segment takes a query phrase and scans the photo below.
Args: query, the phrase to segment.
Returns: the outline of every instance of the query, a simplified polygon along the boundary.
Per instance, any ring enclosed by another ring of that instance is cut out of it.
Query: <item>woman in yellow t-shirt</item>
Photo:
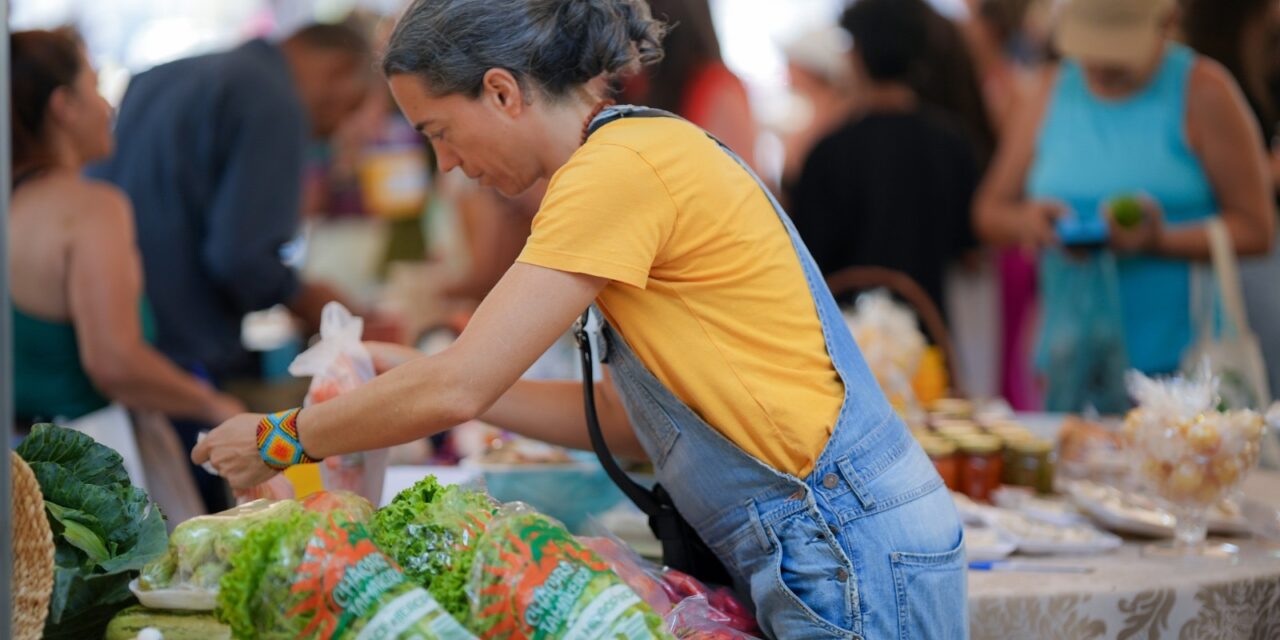
[[[542,440],[578,448],[589,448],[579,383],[517,381],[523,372],[594,302],[602,313],[611,384],[599,384],[601,427],[613,451],[650,460],[677,508],[724,565],[738,590],[753,601],[762,630],[772,638],[963,637],[967,631],[963,549],[955,506],[932,466],[888,405],[852,341],[830,293],[786,216],[741,160],[690,123],[635,108],[604,108],[598,91],[604,79],[660,58],[663,25],[653,20],[643,0],[418,0],[398,22],[383,64],[404,115],[431,141],[444,171],[456,169],[511,196],[549,178],[547,193],[520,258],[480,306],[462,336],[446,351],[430,358],[385,345],[371,345],[383,374],[364,387],[304,411],[238,416],[219,427],[192,454],[197,463],[209,460],[235,486],[254,485],[290,463],[407,442],[477,417]],[[260,437],[300,443],[282,450],[258,446]]]

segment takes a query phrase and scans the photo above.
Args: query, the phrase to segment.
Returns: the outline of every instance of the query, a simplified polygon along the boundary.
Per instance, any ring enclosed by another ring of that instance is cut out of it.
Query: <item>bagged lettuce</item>
[[[303,511],[322,514],[335,514],[345,519],[366,522],[373,513],[373,505],[360,496],[347,492],[321,492],[306,497],[302,502],[291,500],[268,501],[256,500],[220,513],[193,518],[179,525],[171,535],[166,555],[146,565],[139,580],[140,591],[167,591],[170,598],[177,597],[176,592],[189,591],[194,593],[182,608],[190,609],[210,609],[216,596],[222,576],[230,569],[230,557],[239,550],[252,530],[267,523],[288,521],[296,514]]]
[[[112,616],[135,602],[128,584],[144,565],[165,553],[166,529],[159,507],[140,489],[131,485],[120,455],[84,433],[48,424],[36,425],[15,451],[30,467],[41,489],[55,544],[55,580],[43,637],[51,640],[101,637]]]
[[[231,627],[235,638],[250,640],[328,640],[333,639],[378,640],[470,640],[474,637],[444,611],[426,591],[410,582],[373,543],[363,523],[345,518],[341,512],[318,513],[303,510],[284,521],[273,521],[252,530],[239,551],[231,559],[231,569],[222,577],[216,616]]]
[[[177,526],[170,537],[166,555],[146,565],[139,580],[139,586],[143,591],[166,589],[199,591],[212,594],[217,591],[220,579],[229,567],[229,558],[238,550],[252,528],[269,521],[286,519],[303,508],[293,500],[274,501],[258,500],[220,513],[193,518]]]
[[[585,547],[559,523],[520,503],[507,504],[489,524],[484,535],[479,539],[469,584],[473,624],[481,638],[506,638],[539,640],[670,639],[662,619],[596,553]]]
[[[375,513],[371,527],[375,544],[397,562],[411,580],[427,589],[438,602],[454,617],[465,622],[470,616],[470,605],[466,590],[477,540],[484,531],[496,508],[492,500],[484,494],[465,490],[455,486],[441,486],[433,476],[428,476],[396,496],[395,500]]]

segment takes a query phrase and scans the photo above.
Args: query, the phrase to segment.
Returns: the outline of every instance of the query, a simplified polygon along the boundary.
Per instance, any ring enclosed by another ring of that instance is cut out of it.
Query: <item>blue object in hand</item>
[[[1059,239],[1064,246],[1073,247],[1099,247],[1106,244],[1109,236],[1109,230],[1106,220],[1101,216],[1081,217],[1072,213],[1058,219],[1055,223],[1055,228]]]

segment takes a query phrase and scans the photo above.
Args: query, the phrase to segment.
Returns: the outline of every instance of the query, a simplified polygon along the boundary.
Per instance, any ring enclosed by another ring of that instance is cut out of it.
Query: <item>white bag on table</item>
[[[1191,278],[1191,318],[1196,335],[1192,344],[1183,355],[1182,368],[1185,373],[1192,373],[1207,362],[1212,373],[1219,381],[1219,392],[1227,408],[1250,408],[1265,412],[1271,400],[1266,368],[1258,338],[1252,331],[1247,320],[1237,257],[1225,225],[1220,217],[1213,217],[1205,224],[1211,250],[1211,267],[1193,267]],[[1262,465],[1271,468],[1280,467],[1280,434],[1271,433],[1263,440]],[[1215,330],[1216,313],[1211,292],[1215,284],[1223,313],[1222,331]]]

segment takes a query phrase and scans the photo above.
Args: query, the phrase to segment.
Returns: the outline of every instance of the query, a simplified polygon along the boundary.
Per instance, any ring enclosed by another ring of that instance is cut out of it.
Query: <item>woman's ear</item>
[[[57,126],[63,126],[76,118],[73,112],[73,97],[71,87],[63,85],[54,89],[50,96],[47,107],[49,120]]]
[[[482,90],[483,98],[493,107],[505,113],[511,117],[516,117],[522,112],[526,103],[524,92],[519,82],[509,70],[498,68],[493,68],[486,72],[482,80]]]

